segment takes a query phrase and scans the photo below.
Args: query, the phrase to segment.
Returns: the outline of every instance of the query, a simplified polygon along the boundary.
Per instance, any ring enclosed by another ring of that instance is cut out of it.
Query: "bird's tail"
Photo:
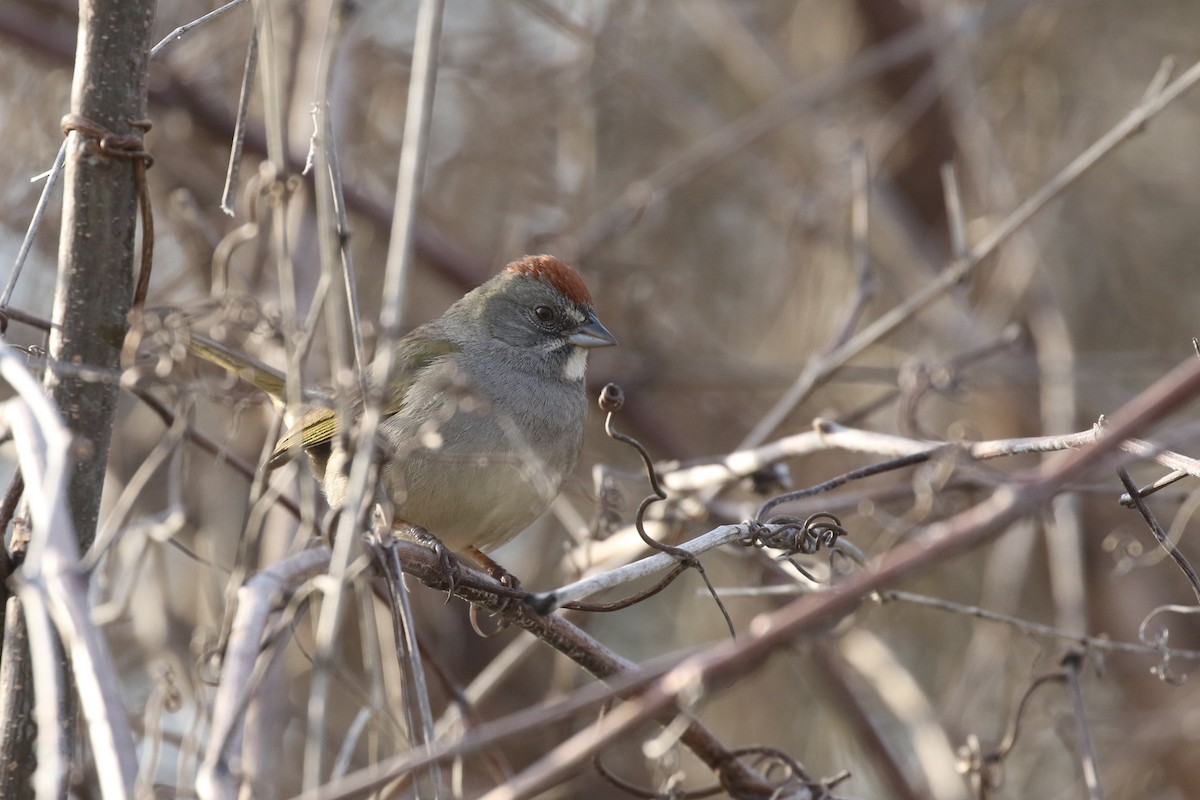
[[[286,378],[283,373],[261,362],[246,354],[236,352],[216,341],[204,336],[193,333],[189,338],[187,346],[192,353],[260,389],[281,403],[286,403],[287,387]]]

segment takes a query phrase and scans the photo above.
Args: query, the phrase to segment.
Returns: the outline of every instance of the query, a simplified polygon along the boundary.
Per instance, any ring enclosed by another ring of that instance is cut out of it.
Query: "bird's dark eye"
[[[544,306],[539,306],[534,309],[534,313],[536,317],[540,322],[547,323],[551,322],[556,318],[556,314],[550,307]]]

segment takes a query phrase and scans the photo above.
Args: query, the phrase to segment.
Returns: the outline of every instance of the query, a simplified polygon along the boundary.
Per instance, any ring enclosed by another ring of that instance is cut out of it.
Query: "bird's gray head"
[[[481,338],[489,339],[505,358],[523,370],[580,384],[584,378],[588,349],[616,345],[616,339],[598,320],[593,310],[590,292],[575,271],[552,255],[525,256],[511,263],[498,275],[460,300],[458,305],[475,318],[477,330]],[[528,358],[531,353],[542,354],[542,358]]]

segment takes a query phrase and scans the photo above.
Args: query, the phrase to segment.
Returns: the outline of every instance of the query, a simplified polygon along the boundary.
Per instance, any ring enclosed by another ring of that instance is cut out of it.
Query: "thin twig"
[[[213,703],[212,720],[207,750],[196,779],[197,792],[202,800],[231,800],[238,796],[238,782],[229,761],[238,757],[244,721],[243,714],[247,703],[264,632],[281,594],[322,573],[329,564],[329,551],[321,547],[303,551],[257,574],[239,590],[235,621],[222,661],[220,683]]]
[[[926,462],[938,452],[939,448],[910,454],[848,472],[822,483],[803,489],[778,495],[763,504],[755,515],[757,521],[764,521],[772,510],[782,504],[796,501],[827,492],[853,481]]]
[[[236,453],[221,445],[206,433],[197,429],[189,423],[185,429],[185,434],[190,441],[202,450],[223,463],[227,463],[239,474],[252,481],[258,476],[259,470]],[[127,385],[125,389],[144,404],[169,427],[175,423],[176,413],[142,387]],[[279,492],[274,500],[297,519],[301,519],[301,510],[299,504],[292,498]]]
[[[191,30],[204,24],[222,15],[247,1],[245,0],[230,0],[230,1],[190,22],[176,28],[150,49],[151,58],[155,56],[166,46],[178,40]]]
[[[67,152],[67,142],[64,138],[51,168],[45,176],[45,183],[10,273],[0,297],[0,309],[7,309],[21,272],[31,250],[37,233],[49,204],[50,197],[65,164]]]
[[[1116,641],[1110,638],[1080,635],[1064,631],[1054,627],[973,606],[903,591],[889,590],[878,594],[882,602],[904,602],[965,615],[1010,626],[1025,633],[1052,638],[1078,645],[1088,650],[1117,653],[1166,656],[1200,661],[1200,650],[1188,650]],[[785,593],[795,593],[801,590],[791,587],[774,587]],[[731,596],[736,596],[740,593],[738,589],[724,589]]]
[[[246,52],[233,133],[231,137],[230,150],[220,208],[226,214],[232,217],[235,213],[235,203],[246,135],[251,94],[257,69],[259,52],[258,26],[253,26],[251,30]],[[214,283],[213,290],[218,293],[223,293],[229,288],[227,283],[218,284]]]
[[[675,553],[659,552],[653,555],[619,568],[566,585],[550,592],[533,594],[529,601],[535,608],[548,610],[626,584],[671,568],[679,562]],[[749,523],[723,526],[676,546],[675,550],[696,555],[751,535]]]
[[[444,0],[422,0],[418,12],[413,55],[413,63],[397,181],[395,207],[387,260],[385,267],[385,287],[380,319],[381,337],[385,343],[397,339],[401,331],[412,256],[412,246],[418,202],[424,169],[437,73],[437,61]],[[381,376],[386,377],[388,370],[381,370]]]
[[[127,518],[132,512],[151,480],[161,475],[162,466],[174,454],[184,438],[187,426],[187,417],[183,414],[177,414],[174,421],[147,455],[123,488],[113,508],[99,526],[95,539],[81,562],[85,570],[90,573],[100,559],[120,541],[120,537],[127,531]]]
[[[1170,538],[1146,503],[1143,499],[1127,469],[1121,467],[1117,471],[1122,483],[1125,487],[1134,504],[1159,544],[1171,557],[1182,571],[1187,579],[1199,604],[1200,602],[1200,577],[1184,555]]]
[[[405,672],[411,689],[408,705],[415,705],[418,712],[417,724],[410,727],[416,745],[427,745],[435,740],[433,717],[424,667],[416,633],[416,620],[414,615],[409,591],[403,580],[403,569],[397,549],[392,542],[380,548],[379,559],[383,565],[387,583],[391,609],[400,661],[405,667]],[[431,764],[430,775],[433,786],[433,798],[440,798],[445,792],[441,771]],[[415,696],[415,704],[410,700]]]
[[[830,350],[842,344],[852,336],[878,289],[871,267],[870,238],[870,201],[871,183],[870,166],[864,142],[856,141],[851,156],[851,175],[852,191],[851,214],[852,259],[856,274],[856,288],[852,301],[845,309],[839,322],[833,325],[833,332],[825,349]]]
[[[947,163],[942,166],[941,173],[951,248],[951,257],[956,260],[964,258],[967,254],[965,226],[961,195],[957,179],[956,171],[953,164]]]
[[[1187,471],[1177,469],[1138,489],[1136,493],[1139,497],[1144,498],[1189,476]],[[1133,494],[1126,492],[1119,497],[1119,504],[1131,508],[1134,504]]]
[[[1098,433],[1093,429],[1064,435],[1002,439],[973,442],[943,442],[915,439],[854,428],[818,417],[813,423],[813,430],[787,437],[751,450],[736,451],[719,459],[663,472],[662,481],[667,488],[677,491],[694,490],[730,482],[752,474],[778,461],[833,449],[887,456],[907,456],[928,455],[940,450],[949,453],[957,451],[970,458],[981,460],[1035,453],[1046,453],[1083,447],[1095,441]],[[1143,440],[1131,439],[1118,444],[1124,452],[1200,477],[1200,461]],[[1185,426],[1175,438],[1186,440],[1197,434],[1194,426]]]
[[[1063,660],[1065,678],[1071,698],[1076,725],[1081,764],[1085,784],[1087,788],[1089,800],[1103,800],[1103,792],[1099,778],[1098,765],[1092,740],[1091,730],[1087,720],[1087,712],[1080,683],[1080,668],[1083,662],[1082,655],[1078,653],[1069,653]]]
[[[24,493],[24,478],[18,466],[13,475],[0,507],[0,538],[7,539],[8,529],[14,518],[19,503]],[[13,555],[6,546],[0,545],[0,584],[7,580],[14,567]],[[0,596],[7,597],[7,592],[0,588]]]

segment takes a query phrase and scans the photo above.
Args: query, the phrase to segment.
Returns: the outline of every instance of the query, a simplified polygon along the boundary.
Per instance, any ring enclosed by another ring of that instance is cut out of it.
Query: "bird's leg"
[[[467,552],[490,576],[502,585],[516,592],[524,592],[521,584],[517,577],[500,564],[477,548],[469,547]]]

